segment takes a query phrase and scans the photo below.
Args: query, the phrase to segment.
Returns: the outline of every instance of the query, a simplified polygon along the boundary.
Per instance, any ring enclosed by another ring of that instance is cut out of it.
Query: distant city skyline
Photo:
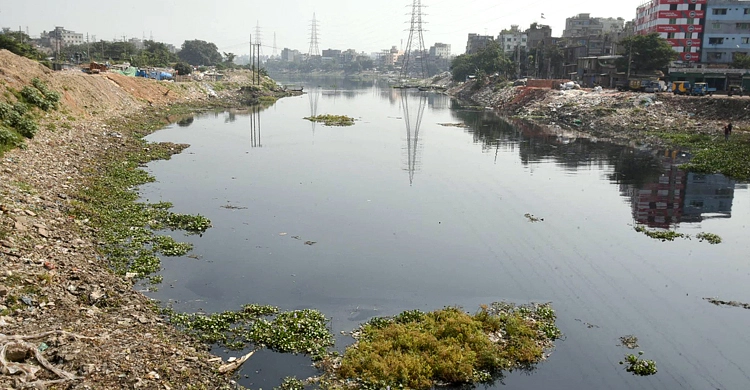
[[[63,5],[46,0],[25,0],[0,5],[0,27],[27,30],[33,38],[58,26],[101,40],[118,40],[134,38],[151,38],[180,47],[184,40],[199,39],[215,43],[220,51],[248,55],[250,35],[255,35],[256,24],[260,26],[265,53],[270,55],[275,32],[278,51],[285,47],[306,52],[309,45],[311,20],[314,12],[317,18],[320,49],[354,49],[360,52],[372,53],[395,46],[402,48],[406,43],[412,1],[406,0],[355,3],[341,0],[300,1],[293,0],[255,4],[245,0],[226,0],[217,5],[191,0],[153,0],[147,3],[127,2],[100,3],[94,7],[90,1],[68,0]],[[551,0],[531,0],[522,4],[500,2],[489,0],[424,0],[425,44],[429,47],[438,42],[450,44],[452,54],[463,54],[469,32],[496,36],[501,30],[517,24],[523,30],[534,22],[552,26],[554,36],[562,35],[566,18],[581,13],[589,13],[593,17],[623,17],[626,21],[635,18],[636,7],[643,1],[629,0],[615,3],[590,0],[562,2]]]

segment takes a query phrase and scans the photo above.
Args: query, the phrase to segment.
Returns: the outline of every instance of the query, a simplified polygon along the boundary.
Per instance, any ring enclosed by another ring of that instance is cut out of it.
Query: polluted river
[[[147,295],[181,312],[214,312],[239,309],[246,303],[274,305],[284,310],[315,308],[327,315],[339,352],[354,340],[345,334],[371,318],[415,309],[430,311],[454,305],[473,313],[482,304],[503,301],[516,303],[551,302],[563,337],[536,370],[509,373],[492,387],[507,389],[745,389],[750,385],[749,333],[750,309],[713,304],[703,298],[750,302],[750,242],[746,225],[750,219],[750,192],[747,186],[720,175],[697,175],[676,168],[690,157],[679,150],[637,150],[587,139],[550,135],[530,125],[505,120],[481,108],[465,107],[445,95],[338,81],[307,84],[303,96],[285,98],[267,107],[196,115],[148,136],[148,141],[185,143],[191,146],[168,161],[151,162],[146,168],[157,180],[139,189],[143,200],[173,202],[175,212],[200,214],[211,219],[213,227],[201,235],[174,237],[195,244],[190,256],[163,259],[163,282]],[[249,388],[272,388],[291,375],[301,379],[317,374],[309,357],[260,350],[240,368],[238,382]],[[658,373],[648,377],[633,376],[620,363],[626,354],[641,352],[657,363]],[[346,115],[357,119],[352,127],[332,127],[302,119],[319,114]],[[668,229],[687,236],[668,241],[653,238],[635,229]],[[695,237],[702,233],[717,234],[723,242],[715,245]],[[636,335],[638,348],[628,349],[619,338]],[[225,358],[241,354],[216,347],[213,352]]]

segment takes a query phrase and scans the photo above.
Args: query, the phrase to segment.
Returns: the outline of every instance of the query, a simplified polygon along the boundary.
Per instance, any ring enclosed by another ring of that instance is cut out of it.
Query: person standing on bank
[[[731,122],[724,127],[724,131],[725,139],[726,140],[728,141],[733,127]]]

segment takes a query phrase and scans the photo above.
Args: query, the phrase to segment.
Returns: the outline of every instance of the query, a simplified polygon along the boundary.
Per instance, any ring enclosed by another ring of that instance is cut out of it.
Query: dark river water
[[[747,186],[718,175],[694,175],[675,168],[688,157],[676,151],[640,151],[589,140],[544,134],[532,126],[507,122],[488,111],[464,109],[447,96],[395,90],[368,85],[347,86],[342,82],[306,88],[307,95],[282,99],[267,109],[200,115],[152,134],[147,139],[191,144],[182,154],[147,166],[158,182],[141,187],[144,200],[174,202],[174,211],[208,216],[215,226],[201,236],[176,237],[196,244],[193,253],[201,258],[164,258],[163,283],[151,296],[182,311],[238,310],[245,303],[272,304],[284,309],[317,308],[330,318],[339,351],[352,339],[339,335],[374,316],[392,315],[407,309],[431,310],[458,304],[470,312],[491,301],[552,302],[565,338],[533,373],[510,373],[498,389],[750,389],[750,310],[712,305],[703,297],[750,302],[750,195]],[[315,373],[309,358],[261,351],[242,367],[241,384],[254,388],[273,388],[286,376],[306,377]],[[618,364],[630,350],[618,345],[620,336],[636,335],[645,358],[656,360],[659,372],[652,377],[635,377]],[[720,235],[724,242],[715,246],[695,239],[661,243],[633,230],[636,224],[669,228],[692,235],[705,231]],[[324,127],[302,119],[312,114],[341,114],[358,118],[353,127]],[[544,221],[529,222],[527,212]],[[215,349],[224,356],[239,355]]]

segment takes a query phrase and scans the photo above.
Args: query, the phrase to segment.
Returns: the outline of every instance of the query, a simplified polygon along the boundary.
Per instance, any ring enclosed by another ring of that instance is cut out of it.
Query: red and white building
[[[636,34],[659,33],[661,37],[667,39],[675,51],[679,53],[679,60],[689,62],[699,62],[701,56],[700,51],[704,29],[705,12],[707,0],[651,0],[637,7],[636,24]]]

